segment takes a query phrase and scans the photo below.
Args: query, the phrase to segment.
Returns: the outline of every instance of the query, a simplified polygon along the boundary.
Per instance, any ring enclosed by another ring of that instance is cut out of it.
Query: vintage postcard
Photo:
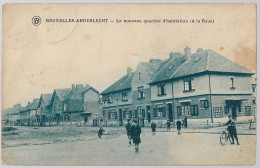
[[[256,70],[257,64],[256,57],[256,4],[245,4],[4,4],[2,10],[2,28],[3,32],[2,51],[2,75],[1,140],[1,157],[2,165],[17,166],[194,166],[198,165],[217,166],[250,166],[256,164],[256,120],[257,116],[256,105]]]

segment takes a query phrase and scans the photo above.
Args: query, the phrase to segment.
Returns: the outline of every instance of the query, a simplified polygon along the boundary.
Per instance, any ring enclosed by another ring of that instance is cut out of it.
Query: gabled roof
[[[98,92],[95,88],[91,87],[89,87],[84,91],[81,93],[83,94],[87,92],[87,91],[92,90],[98,94],[99,94],[99,90]]]
[[[170,59],[166,61],[162,65],[159,69],[159,70],[153,79],[151,83],[154,83],[162,81],[169,80],[172,74],[184,63],[187,58],[188,57],[186,57],[182,55],[176,56],[175,54],[174,58]]]
[[[45,103],[46,106],[49,106],[52,98],[52,94],[42,94],[40,100],[43,99]]]
[[[125,75],[109,87],[102,92],[100,93],[102,94],[106,94],[122,90],[131,88],[131,83],[133,78],[134,72],[132,72],[132,73],[129,77],[127,74]]]
[[[10,115],[19,114],[20,111],[24,109],[24,107],[23,107],[19,104],[15,105],[13,107],[3,110],[3,115],[7,115],[6,114]]]
[[[201,51],[198,53],[193,54],[190,59],[185,62],[176,72],[172,74],[170,78],[172,79],[199,73],[204,72],[212,72],[231,73],[235,73],[252,75],[253,73],[249,70],[234,62],[225,57],[220,55],[213,51],[209,49],[207,50]]]
[[[72,89],[70,88],[67,88],[63,89],[55,89],[55,91],[60,100],[63,101],[66,99],[69,94],[71,94]]]
[[[159,69],[160,70],[161,69],[163,65],[166,65],[164,64],[168,62],[166,61],[157,60],[155,61],[143,62],[142,61],[139,65],[143,66],[151,80],[152,80],[157,73]]]
[[[34,99],[32,103],[28,104],[26,107],[21,110],[21,112],[22,112],[30,110],[36,110],[38,108],[39,100],[41,99]]]

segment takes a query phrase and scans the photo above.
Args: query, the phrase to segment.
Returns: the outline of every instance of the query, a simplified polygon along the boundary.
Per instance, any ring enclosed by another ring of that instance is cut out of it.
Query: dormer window
[[[108,97],[108,103],[112,103],[112,94],[109,94]]]
[[[122,101],[127,101],[128,99],[128,94],[127,90],[123,90],[122,93]]]

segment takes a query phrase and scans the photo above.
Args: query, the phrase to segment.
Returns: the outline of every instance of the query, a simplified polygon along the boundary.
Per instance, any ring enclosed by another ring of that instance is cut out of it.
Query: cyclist
[[[232,144],[234,144],[234,136],[236,139],[237,145],[240,145],[238,141],[237,133],[236,130],[236,126],[234,121],[231,116],[230,114],[229,116],[229,121],[224,125],[228,125],[228,129],[227,130],[229,131],[232,141],[231,145]]]

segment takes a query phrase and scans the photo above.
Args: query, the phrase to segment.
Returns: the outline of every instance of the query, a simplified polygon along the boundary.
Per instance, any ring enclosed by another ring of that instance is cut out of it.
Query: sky
[[[179,52],[184,53],[184,46],[190,46],[193,54],[198,48],[211,49],[256,73],[256,6],[252,4],[73,4],[6,4],[3,9],[3,42],[2,65],[2,108],[5,109],[19,102],[24,106],[35,98],[39,98],[42,93],[52,93],[55,88],[69,88],[73,84],[89,84],[101,92],[124,75],[128,67],[135,69],[139,62],[145,62],[152,58],[161,59],[168,59],[170,52]],[[117,20],[151,20],[153,19],[161,20],[165,19],[202,20],[214,20],[214,23],[132,23],[117,22]],[[108,23],[77,23],[73,22],[67,23],[47,23],[45,19],[108,19]],[[34,26],[31,19],[35,16],[40,16],[42,21],[40,25]]]

